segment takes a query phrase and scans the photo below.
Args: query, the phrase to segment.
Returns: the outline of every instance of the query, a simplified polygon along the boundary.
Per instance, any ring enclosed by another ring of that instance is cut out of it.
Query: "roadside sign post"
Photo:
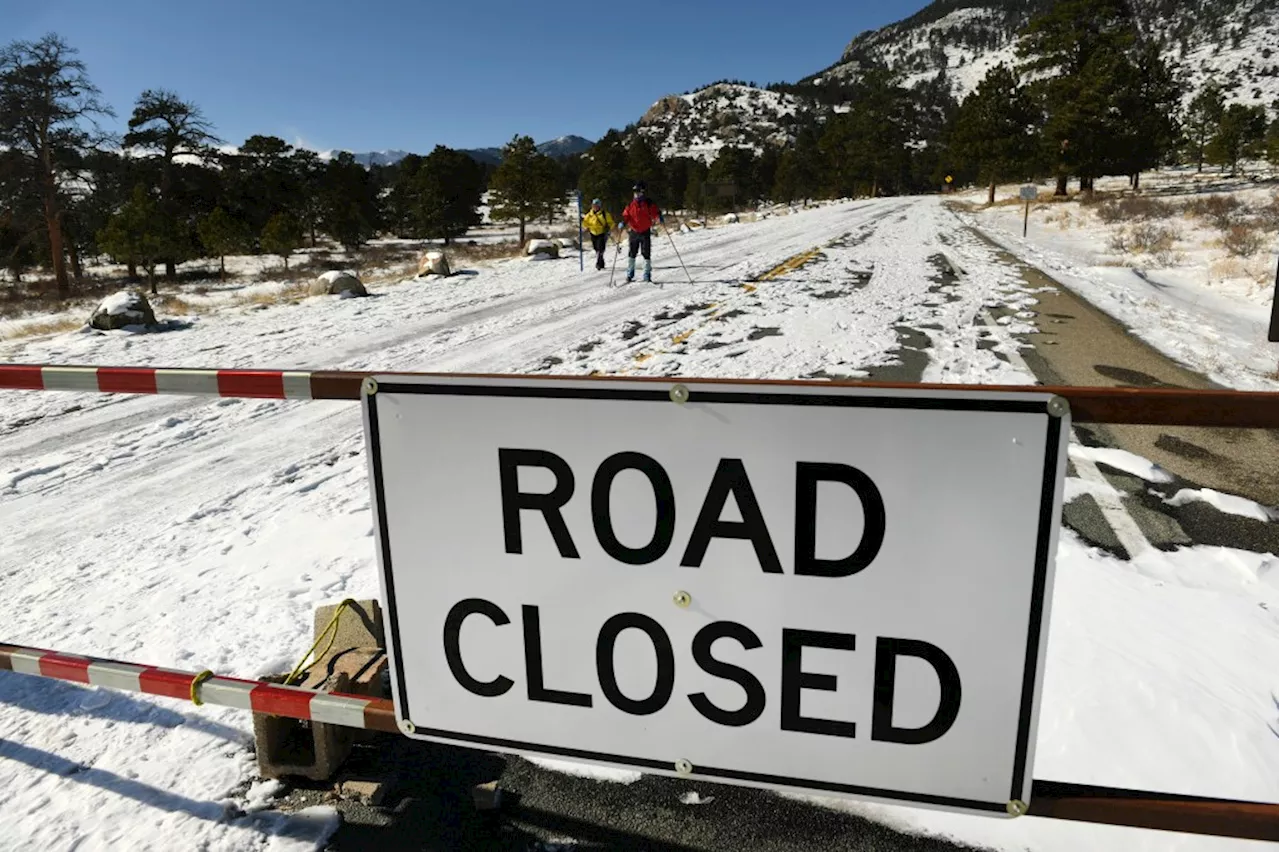
[[[1024,200],[1024,222],[1023,237],[1027,237],[1027,226],[1029,215],[1029,208],[1031,201],[1036,199],[1038,192],[1037,188],[1033,185],[1027,185],[1020,188],[1020,198]]]
[[[786,384],[388,375],[364,380],[362,396],[396,715],[401,732],[417,739],[635,768],[652,773],[1009,817],[1027,813],[1070,415],[1065,400],[1048,393],[818,387]]]
[[[1280,302],[1280,266],[1277,266],[1277,272],[1276,283],[1273,292],[1273,303],[1270,324],[1268,334],[1268,342],[1280,342],[1280,313],[1278,313],[1277,303]]]
[[[583,230],[582,223],[583,219],[582,204],[582,193],[578,189],[575,193],[577,204],[578,230],[579,235],[578,239],[580,266],[580,272],[584,271],[584,259]]]

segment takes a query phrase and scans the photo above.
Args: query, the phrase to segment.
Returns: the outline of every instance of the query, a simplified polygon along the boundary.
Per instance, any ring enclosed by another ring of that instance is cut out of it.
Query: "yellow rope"
[[[352,599],[345,599],[340,603],[330,621],[320,633],[311,647],[290,673],[284,680],[284,685],[290,685],[308,666],[304,665],[312,654],[324,639],[328,635],[328,643],[316,658],[316,662],[322,659],[328,652],[336,638],[339,619],[345,609],[349,606],[355,606],[356,602]]]
[[[193,678],[190,688],[190,696],[191,700],[196,706],[200,706],[204,703],[199,694],[199,688],[202,683],[214,677],[214,673],[210,670],[203,670]]]

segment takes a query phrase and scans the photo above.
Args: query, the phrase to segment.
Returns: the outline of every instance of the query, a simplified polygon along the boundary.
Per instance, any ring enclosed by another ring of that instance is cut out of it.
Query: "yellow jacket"
[[[613,218],[607,211],[602,209],[598,212],[590,209],[583,218],[582,222],[584,227],[593,235],[599,235],[608,232],[615,226],[615,222]]]

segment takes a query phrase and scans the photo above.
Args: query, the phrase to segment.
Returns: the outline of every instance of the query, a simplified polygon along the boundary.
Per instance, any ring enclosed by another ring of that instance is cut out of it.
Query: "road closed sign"
[[[1048,394],[852,388],[807,384],[668,383],[622,380],[384,376],[365,382],[364,411],[396,712],[406,735],[464,746],[593,762],[708,780],[997,814],[1018,813],[1029,793],[1069,421],[1065,402]]]

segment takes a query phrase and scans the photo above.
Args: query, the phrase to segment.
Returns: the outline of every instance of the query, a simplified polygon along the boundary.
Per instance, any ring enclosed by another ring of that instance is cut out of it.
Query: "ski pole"
[[[622,244],[620,234],[615,241],[616,246],[615,257],[612,265],[609,283],[610,287],[614,286],[613,284],[616,271],[617,262],[620,255]]]
[[[685,272],[690,284],[694,283],[692,278],[684,264],[673,239],[668,229],[666,228],[664,223],[659,223],[663,230],[664,234],[666,234],[671,244],[679,262],[682,268]]]

